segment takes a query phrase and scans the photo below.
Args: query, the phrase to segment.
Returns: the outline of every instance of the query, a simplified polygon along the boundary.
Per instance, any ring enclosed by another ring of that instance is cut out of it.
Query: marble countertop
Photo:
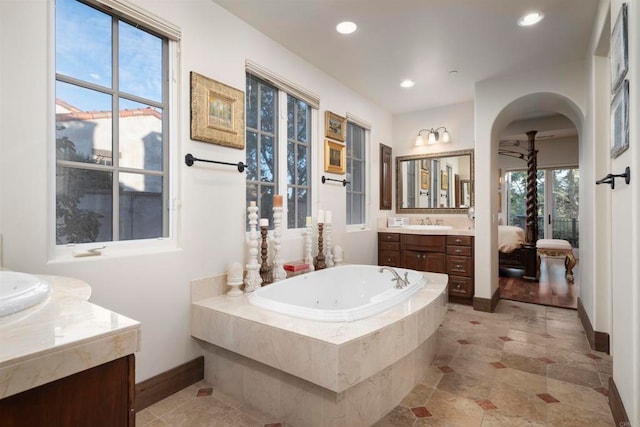
[[[91,287],[81,280],[58,276],[36,275],[50,284],[52,291],[44,302],[28,309],[0,318],[0,399],[82,371],[133,353],[139,350],[140,323],[131,319],[96,305],[88,301],[91,294]]]
[[[410,234],[429,235],[448,235],[471,236],[475,236],[475,229],[471,228],[456,228],[448,230],[421,230],[398,227],[379,227],[377,232],[390,233]]]

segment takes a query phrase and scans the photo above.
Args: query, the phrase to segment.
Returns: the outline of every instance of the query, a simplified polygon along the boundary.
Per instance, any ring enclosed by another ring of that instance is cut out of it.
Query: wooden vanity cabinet
[[[382,266],[401,267],[400,240],[400,233],[378,233],[378,265]]]
[[[446,265],[445,242],[446,236],[401,234],[400,241],[402,267],[422,271],[441,273],[446,273]]]
[[[473,254],[474,246],[473,236],[447,236],[446,241],[446,272],[449,276],[448,290],[450,301],[468,304],[472,304],[472,300],[474,295],[474,258]]]

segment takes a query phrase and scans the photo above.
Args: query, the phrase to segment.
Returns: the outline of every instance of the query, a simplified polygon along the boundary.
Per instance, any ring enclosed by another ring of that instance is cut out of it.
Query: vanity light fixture
[[[339,23],[336,27],[336,31],[340,33],[341,34],[350,34],[356,31],[357,30],[357,26],[354,22],[348,21],[344,21]]]
[[[423,129],[419,131],[415,141],[415,146],[424,146],[424,140],[422,135],[423,131],[428,133],[427,142],[428,145],[439,143],[439,142],[446,143],[450,143],[450,135],[445,126],[434,129],[433,128],[427,129]],[[438,132],[443,129],[442,133]]]
[[[536,24],[543,20],[544,16],[545,15],[540,12],[532,12],[522,16],[518,21],[518,25],[524,27],[531,26]]]

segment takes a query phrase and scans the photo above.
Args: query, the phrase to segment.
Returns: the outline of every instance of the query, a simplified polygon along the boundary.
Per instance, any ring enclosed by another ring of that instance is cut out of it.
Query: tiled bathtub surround
[[[307,402],[318,408],[326,407],[327,402],[332,409],[322,410],[331,417],[323,417],[318,425],[340,425],[339,421],[356,413],[360,414],[361,425],[369,425],[394,406],[422,377],[422,367],[426,366],[435,348],[434,339],[429,340],[443,319],[446,308],[445,283],[428,285],[404,303],[384,313],[365,319],[348,323],[331,323],[292,318],[249,305],[246,298],[215,297],[192,304],[192,335],[213,345],[203,343],[205,354],[205,379],[237,399],[249,402],[259,410],[281,417],[288,417],[283,421],[306,420],[303,425],[313,425],[315,417],[307,419],[305,404],[288,407],[282,403],[290,400],[274,390],[298,390],[291,393],[291,398],[304,395]],[[388,397],[379,400],[381,393]],[[256,393],[259,388],[265,392]]]

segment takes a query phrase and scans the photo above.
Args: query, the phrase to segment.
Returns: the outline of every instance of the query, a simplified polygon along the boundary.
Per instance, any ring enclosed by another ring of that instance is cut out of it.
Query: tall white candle
[[[250,201],[250,207],[255,207],[256,205],[256,201]]]
[[[328,209],[325,213],[325,223],[327,224],[331,224],[332,222],[332,212],[329,210]]]
[[[259,222],[260,227],[268,227],[269,225],[269,220],[266,218],[261,218]]]
[[[324,223],[325,221],[325,214],[324,210],[320,209],[319,211],[318,209],[317,223]]]

